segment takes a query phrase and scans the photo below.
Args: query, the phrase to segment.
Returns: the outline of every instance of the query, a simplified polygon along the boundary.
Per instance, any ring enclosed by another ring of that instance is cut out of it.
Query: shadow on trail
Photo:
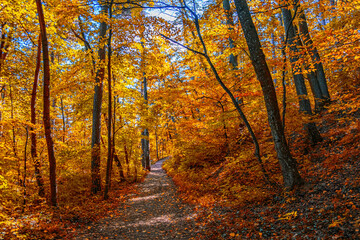
[[[190,206],[181,202],[176,193],[176,188],[172,180],[166,175],[165,171],[161,167],[166,158],[152,165],[151,169],[144,182],[139,185],[139,194],[127,202],[123,208],[113,211],[119,211],[119,216],[104,219],[94,224],[89,231],[77,239],[99,239],[103,238],[114,239],[195,239],[201,238],[201,232],[196,226],[193,219],[195,214]]]

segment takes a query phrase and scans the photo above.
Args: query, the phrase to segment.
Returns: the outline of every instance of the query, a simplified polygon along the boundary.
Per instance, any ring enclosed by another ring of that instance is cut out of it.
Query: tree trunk
[[[156,160],[158,161],[160,160],[159,155],[158,137],[157,130],[157,126],[155,126],[155,140],[156,154]]]
[[[311,114],[311,107],[305,83],[304,77],[302,73],[301,65],[299,64],[300,56],[300,50],[297,43],[296,34],[294,27],[292,23],[292,18],[290,10],[285,8],[281,8],[282,12],[284,24],[285,32],[288,37],[288,44],[290,51],[290,61],[292,69],[293,76],[299,103],[300,111],[304,111],[308,114]]]
[[[108,62],[107,66],[108,74],[108,151],[107,160],[106,175],[105,184],[104,195],[104,199],[108,199],[108,192],[110,188],[111,182],[111,175],[113,159],[113,155],[112,136],[112,88],[111,83],[112,85],[111,78],[111,56],[112,52],[111,48],[112,26],[110,25],[109,35],[108,42]],[[113,0],[112,0],[109,6],[109,17],[111,20],[112,16],[112,8]]]
[[[226,22],[227,27],[228,25],[229,35],[233,30],[234,28],[234,24],[231,11],[230,10],[230,4],[229,0],[223,0],[223,8],[225,12]],[[238,64],[237,60],[237,56],[235,56],[232,52],[229,57],[229,61],[234,69],[237,69]],[[235,47],[233,39],[232,39],[230,35],[229,37],[228,39],[230,48],[232,49]]]
[[[102,40],[106,37],[107,24],[104,20],[100,24],[99,31],[100,43],[98,69],[96,73],[95,80],[95,89],[93,104],[92,132],[92,136],[91,149],[92,147],[91,156],[91,193],[95,194],[102,190],[101,189],[100,162],[101,160],[100,142],[101,130],[101,110],[103,90],[103,83],[105,71],[104,63],[105,61],[105,44]],[[101,5],[101,14],[106,15],[108,10],[108,5]]]
[[[26,137],[24,149],[24,160],[23,183],[23,198],[22,213],[24,213],[24,211],[26,204],[26,199],[27,195],[26,186],[27,168],[27,149],[29,133],[28,126],[25,127],[26,131]]]
[[[290,10],[282,7],[282,12],[283,16],[285,31],[287,33],[289,46],[290,50],[290,61],[292,68],[293,76],[297,94],[299,103],[300,111],[308,115],[312,115],[311,105],[309,100],[304,78],[301,72],[301,66],[299,65],[300,55],[300,50],[301,44],[297,38],[296,31],[292,22],[292,18]],[[322,138],[315,124],[316,123],[305,123],[304,126],[308,133],[308,136],[312,144],[322,141]],[[315,74],[308,73],[309,77],[312,87],[316,82],[316,76],[312,76]],[[318,99],[315,98],[315,108],[319,107]]]
[[[302,184],[303,182],[297,168],[296,161],[292,157],[287,144],[281,119],[275,90],[273,82],[260,42],[255,26],[252,20],[246,0],[235,0],[236,10],[243,30],[250,54],[250,58],[258,79],[261,85],[268,115],[268,119],[270,126],[277,154],[282,171],[285,186],[287,189],[291,189]]]
[[[36,113],[35,109],[36,101],[37,90],[38,80],[41,63],[41,46],[42,48],[41,39],[41,33],[39,36],[38,42],[37,53],[36,64],[35,73],[32,91],[31,98],[31,123],[32,125],[30,129],[31,135],[31,156],[34,164],[36,181],[39,188],[38,192],[39,196],[44,197],[45,193],[44,185],[44,181],[42,177],[41,170],[41,166],[40,159],[38,159],[37,152],[37,139],[35,130],[33,126],[35,126],[36,122]]]
[[[18,157],[17,153],[16,136],[15,131],[15,127],[16,126],[12,125],[12,143],[13,153],[16,160],[17,158],[17,169],[18,173],[17,180],[18,184],[21,185],[21,181],[20,174],[21,176],[20,164],[20,160]],[[14,121],[14,107],[12,89],[13,87],[10,85],[9,84],[10,106],[11,120]]]
[[[6,57],[8,53],[9,42],[11,41],[11,35],[5,33],[5,27],[6,23],[3,23],[1,27],[1,31],[0,48],[0,73],[1,73],[3,65],[4,65]],[[1,91],[3,88],[3,86],[1,86]]]
[[[5,27],[6,23],[3,23],[1,26],[1,30],[0,49],[0,76],[1,76],[3,65],[5,64],[5,60],[8,52],[7,51],[9,44],[7,44],[7,38],[9,43],[11,38],[8,34],[8,37],[5,32]],[[0,85],[0,96],[4,101],[5,93],[5,89],[6,85],[4,84],[2,85]],[[1,124],[0,129],[0,136],[2,136],[3,132],[3,127]],[[2,109],[0,109],[0,122],[2,119]],[[3,101],[2,104],[4,104]]]
[[[118,167],[119,171],[119,177],[120,177],[119,181],[122,182],[125,178],[123,170],[123,167],[119,158],[117,155],[117,154],[114,153],[114,159]]]
[[[124,139],[124,144],[123,149],[124,147],[125,162],[127,167],[126,174],[126,175],[129,180],[130,172],[130,167],[129,158],[129,154],[127,148],[127,144],[125,140]]]
[[[60,103],[62,118],[63,129],[62,138],[63,143],[65,143],[66,129],[66,120],[64,108],[63,99],[64,98],[60,97]]]
[[[50,204],[53,206],[57,206],[57,197],[56,174],[56,161],[54,152],[53,141],[51,134],[50,106],[50,74],[49,59],[48,44],[46,30],[46,26],[44,18],[41,0],[36,0],[40,28],[41,30],[42,47],[43,55],[43,67],[44,75],[43,80],[44,84],[43,91],[43,121],[47,146],[48,154],[50,169]]]
[[[143,138],[141,139],[142,151],[142,165],[144,169],[149,170],[150,170],[150,164],[149,147],[149,134],[148,129],[144,129],[144,131],[142,133]]]
[[[299,10],[299,28],[300,32],[299,32],[301,40],[309,53],[317,71],[316,71],[318,83],[320,88],[321,92],[322,99],[325,103],[330,101],[330,95],[329,93],[324,70],[319,53],[318,53],[317,49],[314,45],[310,35],[308,27],[304,10],[300,8],[300,5],[299,0],[295,0],[295,7],[300,9]]]
[[[142,164],[143,168],[150,171],[150,155],[149,136],[149,132],[147,128],[145,128],[142,133],[143,138],[141,139],[142,153]],[[144,61],[145,53],[145,48],[143,42],[141,44],[143,49],[142,58],[141,68],[143,71],[143,81],[142,92],[146,107],[147,108],[148,101],[147,84],[147,79],[145,71],[145,59]]]

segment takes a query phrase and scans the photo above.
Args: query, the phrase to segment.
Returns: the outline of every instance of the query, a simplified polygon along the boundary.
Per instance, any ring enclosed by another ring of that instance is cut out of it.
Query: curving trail
[[[78,239],[128,239],[132,240],[139,239],[202,239],[203,233],[195,224],[194,219],[195,214],[190,205],[181,202],[176,193],[176,187],[171,178],[167,176],[161,166],[166,159],[162,159],[155,164],[151,166],[151,171],[147,176],[144,182],[139,184],[139,194],[128,200],[124,207],[114,211],[119,211],[119,216],[110,217],[93,224],[89,230],[76,238]]]

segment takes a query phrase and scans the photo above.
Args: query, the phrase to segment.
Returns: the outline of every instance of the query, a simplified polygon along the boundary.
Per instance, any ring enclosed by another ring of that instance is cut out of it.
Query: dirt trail
[[[176,187],[171,178],[167,176],[161,166],[166,159],[164,159],[151,166],[151,171],[146,178],[144,182],[139,185],[139,194],[128,200],[124,206],[115,210],[119,212],[113,217],[109,217],[93,224],[86,232],[78,236],[77,239],[132,239],[130,240],[140,239],[201,239],[202,231],[197,228],[194,222],[193,218],[195,214],[191,206],[181,202],[176,193]]]

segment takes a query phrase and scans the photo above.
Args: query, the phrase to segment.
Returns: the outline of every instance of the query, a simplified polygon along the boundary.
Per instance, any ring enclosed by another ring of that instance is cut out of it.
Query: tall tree
[[[0,49],[0,76],[2,76],[3,66],[4,66],[6,57],[8,53],[9,43],[11,39],[11,35],[8,33],[7,35],[5,27],[6,26],[6,22],[5,22],[1,24],[1,30]],[[0,86],[0,97],[4,100],[5,92],[6,85],[2,83]],[[2,110],[0,110],[0,122],[2,119]],[[2,132],[2,131],[0,132],[1,134]],[[1,128],[2,130],[2,125]]]
[[[321,92],[322,99],[325,103],[330,101],[330,96],[326,80],[325,72],[322,64],[320,56],[316,47],[314,44],[310,35],[308,26],[304,10],[300,5],[300,4],[299,0],[295,0],[294,8],[299,10],[299,22],[298,20],[299,27],[299,34],[302,41],[304,45],[309,53],[313,63],[315,66],[317,79]]]
[[[40,69],[41,63],[41,46],[42,48],[41,39],[41,33],[39,36],[37,50],[36,65],[33,85],[31,97],[31,123],[32,125],[30,129],[31,133],[31,156],[34,164],[35,172],[35,176],[39,190],[38,192],[39,196],[44,196],[45,192],[44,187],[44,182],[41,173],[40,159],[38,159],[37,150],[37,140],[36,133],[34,127],[36,123],[36,113],[35,108],[36,102],[37,88]]]
[[[141,140],[142,152],[142,165],[144,169],[149,170],[150,170],[150,155],[149,136],[149,132],[147,127],[146,126],[141,135],[143,136]],[[144,98],[145,104],[146,106],[148,102],[147,83],[147,79],[145,73],[143,78],[142,93]]]
[[[108,79],[108,122],[107,126],[108,134],[108,151],[107,160],[106,175],[105,184],[104,195],[104,199],[108,199],[108,192],[110,188],[111,179],[111,175],[113,159],[114,151],[113,153],[114,147],[112,144],[112,90],[112,82],[111,61],[112,49],[111,49],[112,27],[111,22],[110,25],[108,41],[107,46],[108,44],[108,61],[107,65]],[[111,21],[112,15],[112,10],[113,0],[111,0],[110,4],[109,5],[109,18]]]
[[[234,42],[231,36],[232,31],[233,33],[234,28],[234,24],[232,14],[230,7],[230,3],[229,0],[223,0],[223,8],[225,12],[226,22],[226,26],[227,24],[229,32],[229,36],[228,40],[229,42],[229,46],[232,50],[235,47]],[[234,69],[236,69],[238,65],[237,58],[232,52],[229,57],[229,60]]]
[[[235,4],[237,12],[249,50],[251,60],[262,89],[263,93],[268,116],[268,118],[275,147],[281,168],[285,186],[287,189],[291,189],[302,184],[303,181],[298,171],[296,160],[292,157],[287,144],[281,119],[274,85],[269,68],[268,67],[255,26],[251,17],[248,5],[246,0],[235,0]]]
[[[50,106],[50,73],[48,45],[47,35],[46,30],[46,26],[42,6],[41,0],[36,0],[37,9],[41,34],[42,45],[43,59],[43,80],[44,84],[43,89],[43,121],[47,146],[49,163],[50,169],[50,204],[53,206],[57,206],[57,191],[56,180],[56,161],[54,151],[53,140],[51,134]]]
[[[101,190],[100,161],[101,162],[100,140],[101,136],[101,112],[103,89],[103,83],[105,72],[105,61],[106,49],[105,51],[107,25],[106,21],[103,19],[99,27],[99,53],[98,51],[99,58],[97,66],[96,74],[95,79],[95,91],[93,101],[93,110],[92,125],[91,160],[91,191],[94,195]],[[108,11],[108,6],[100,1],[101,7],[100,15],[106,16]]]
[[[141,135],[143,136],[141,140],[142,152],[142,165],[144,169],[149,170],[150,170],[150,151],[149,132],[147,127],[145,127]],[[144,99],[144,103],[147,111],[148,105],[148,96],[147,79],[145,65],[146,52],[144,44],[144,40],[143,36],[142,37],[141,44],[142,48],[141,71],[143,71],[142,91],[142,95]],[[144,32],[145,31],[142,31],[142,35],[143,35]]]
[[[301,70],[301,65],[299,64],[300,58],[299,40],[297,39],[296,34],[295,28],[293,24],[291,13],[287,8],[282,8],[282,11],[284,22],[285,31],[288,38],[287,39],[289,43],[290,53],[290,60],[296,91],[298,98],[300,109],[300,111],[308,115],[312,115],[312,111],[310,101],[308,97],[307,89],[305,83],[304,77]],[[312,144],[322,141],[322,138],[315,124],[316,123],[305,123],[305,129],[307,130],[309,138]],[[317,82],[313,75],[310,74],[312,79],[310,81],[313,88],[315,88],[314,86]],[[316,105],[320,105],[317,101],[319,100],[315,99]]]

